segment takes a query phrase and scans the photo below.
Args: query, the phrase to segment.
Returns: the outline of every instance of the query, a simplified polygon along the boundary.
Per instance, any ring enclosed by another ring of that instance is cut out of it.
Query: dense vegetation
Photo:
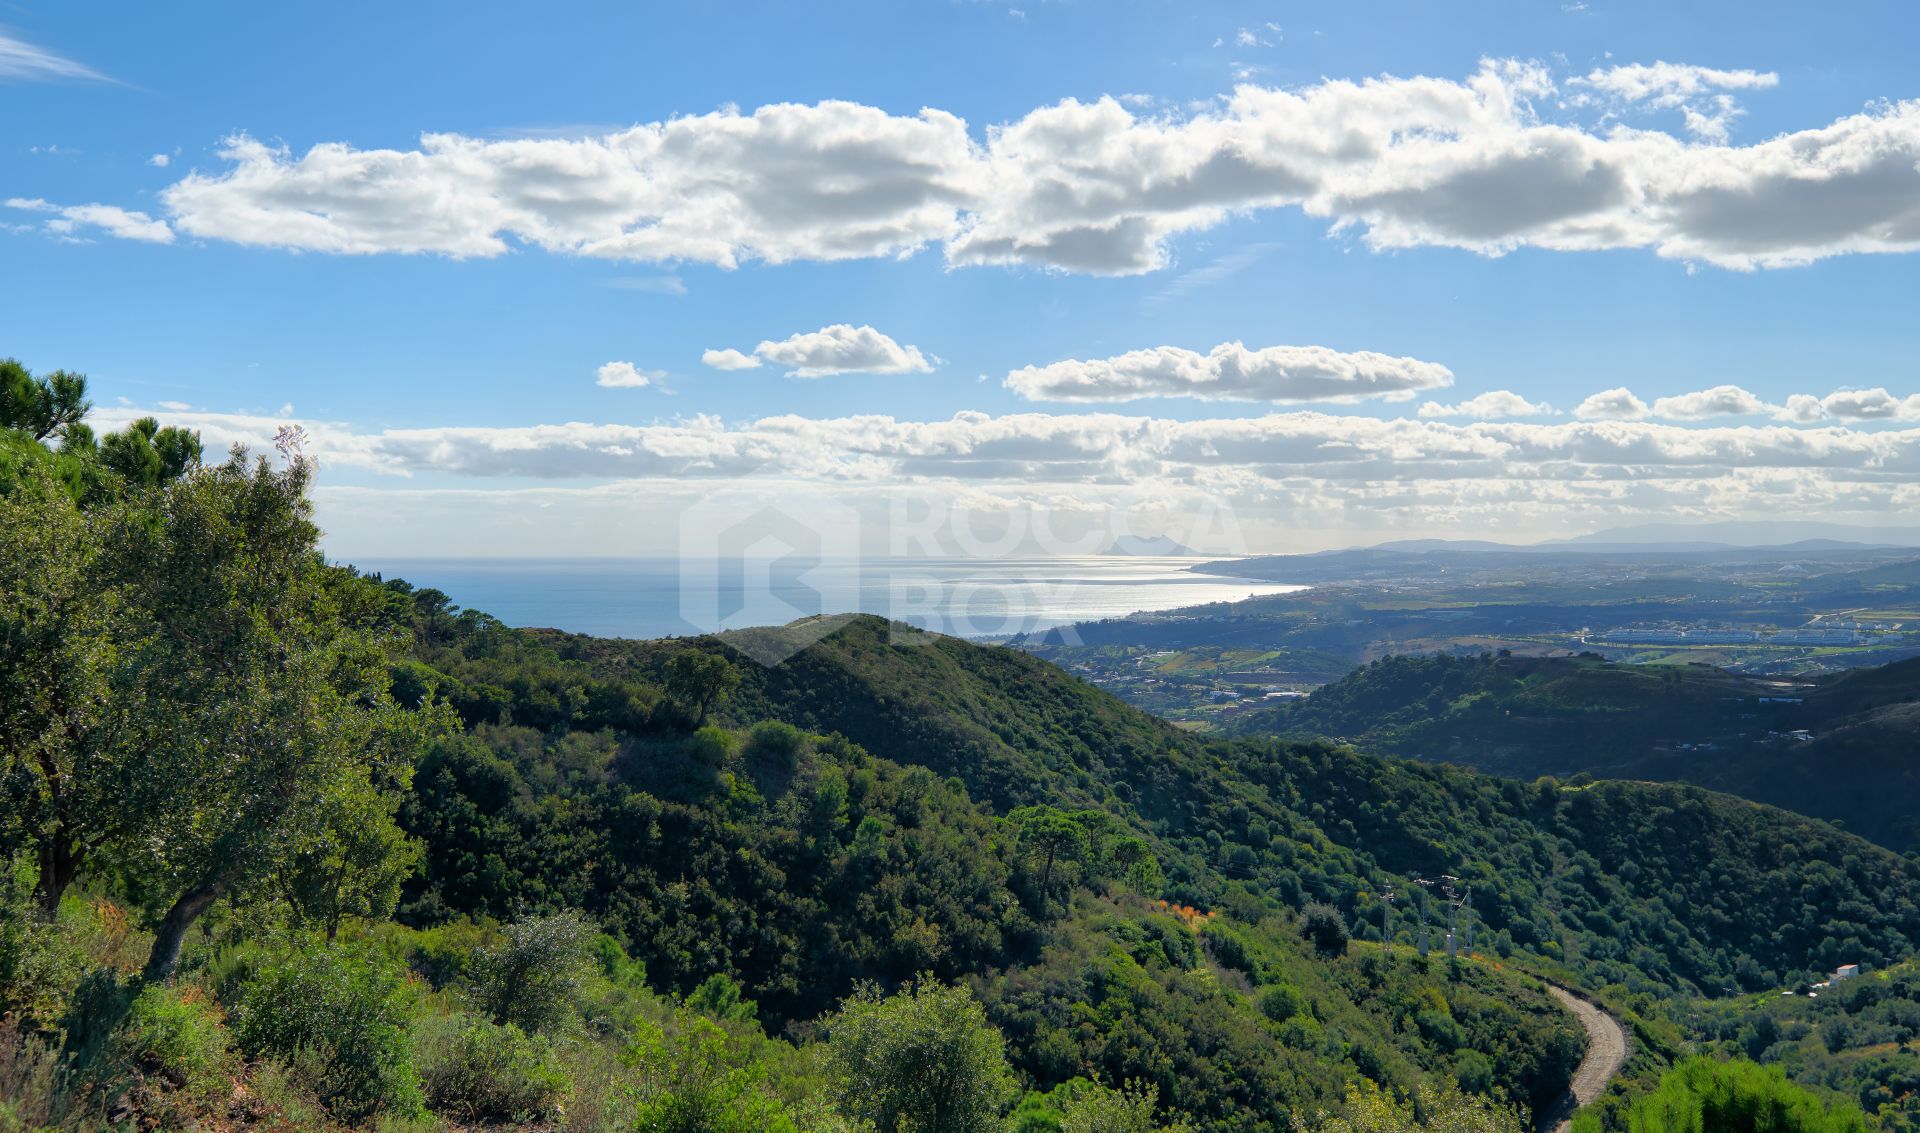
[[[1652,1019],[1676,993],[1762,987],[1842,961],[1895,964],[1920,932],[1920,867],[1818,823],[1684,786],[1527,784],[1365,756],[1321,741],[1215,741],[1180,732],[1029,657],[857,618],[777,667],[753,664],[738,637],[627,643],[512,630],[437,593],[323,563],[306,495],[312,471],[290,436],[277,463],[237,454],[208,467],[190,436],[137,424],[125,442],[84,444],[84,383],[8,370],[0,515],[0,1128],[423,1128],[518,1124],[588,1130],[934,1133],[1446,1128],[1510,1131],[1564,1093],[1582,1038],[1530,971],[1591,984]],[[1411,908],[1384,934],[1383,893],[1444,872],[1471,888],[1478,957],[1420,956]]]
[[[1746,1058],[1776,1067],[1792,1081],[1827,1098],[1855,1103],[1891,1133],[1911,1133],[1920,1127],[1920,969],[1909,963],[1825,987],[1800,987],[1791,995],[1775,993],[1685,1004],[1677,1014],[1702,1040],[1703,1048],[1727,1058]]]
[[[1592,775],[1687,781],[1826,818],[1896,850],[1920,849],[1920,819],[1911,803],[1920,775],[1913,738],[1920,729],[1920,659],[1793,682],[1750,678],[1701,665],[1624,665],[1593,657],[1541,658],[1488,653],[1476,656],[1393,656],[1373,662],[1289,705],[1247,713],[1233,722],[1236,733],[1340,736],[1374,753],[1450,762],[1512,777]]]

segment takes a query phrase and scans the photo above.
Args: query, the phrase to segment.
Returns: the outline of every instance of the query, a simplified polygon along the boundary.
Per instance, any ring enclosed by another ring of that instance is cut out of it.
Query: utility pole
[[[1465,948],[1468,953],[1472,954],[1473,928],[1473,914],[1471,903],[1470,887],[1463,886],[1461,902],[1464,913]]]
[[[1418,897],[1420,920],[1418,940],[1418,954],[1423,958],[1429,955],[1430,949],[1428,926],[1428,902],[1430,881],[1423,878],[1416,878],[1414,883],[1420,887]]]
[[[1448,919],[1446,939],[1447,954],[1450,960],[1456,958],[1458,944],[1456,932],[1456,919],[1460,904],[1453,884],[1460,879],[1451,875],[1442,875],[1443,891],[1448,903]]]
[[[1388,885],[1382,893],[1383,910],[1382,917],[1382,936],[1383,944],[1390,946],[1392,942],[1391,919],[1392,907],[1395,897],[1392,887]]]

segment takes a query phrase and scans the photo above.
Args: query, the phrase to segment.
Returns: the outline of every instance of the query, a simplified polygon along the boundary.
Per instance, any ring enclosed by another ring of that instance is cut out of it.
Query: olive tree
[[[406,787],[417,746],[451,725],[451,714],[436,703],[405,711],[388,696],[388,656],[399,643],[377,634],[357,607],[366,584],[322,563],[307,496],[312,466],[292,450],[283,469],[237,454],[219,467],[190,469],[165,485],[124,484],[106,500],[80,504],[44,473],[31,473],[0,495],[0,780],[16,836],[38,866],[38,902],[44,917],[56,915],[61,895],[88,861],[108,852],[160,914],[148,975],[170,976],[186,929],[222,895],[278,883],[299,914],[326,928],[348,913],[385,911],[407,850],[383,801]]]
[[[845,1002],[828,1025],[828,1066],[843,1113],[872,1123],[880,1133],[982,1133],[997,1129],[1000,1115],[1013,1090],[1013,1077],[1006,1061],[1004,1037],[987,1021],[984,1010],[968,989],[944,986],[927,974],[889,998],[866,986]]]
[[[450,724],[445,711],[402,709],[388,695],[389,643],[342,616],[355,580],[327,568],[319,557],[307,493],[313,466],[294,452],[283,470],[238,452],[226,464],[182,479],[153,498],[149,522],[127,524],[119,548],[127,599],[149,619],[149,632],[130,649],[149,711],[143,753],[131,763],[123,787],[137,837],[128,840],[129,862],[155,891],[171,896],[158,925],[147,976],[161,979],[174,971],[185,930],[217,900],[238,888],[283,876],[318,845],[340,834],[343,800],[406,788],[418,746]],[[358,819],[379,824],[387,816],[362,810]]]
[[[87,860],[131,826],[129,813],[118,804],[123,784],[135,776],[134,765],[143,761],[152,716],[132,654],[154,629],[120,594],[106,550],[111,531],[126,521],[117,511],[82,512],[67,491],[43,470],[33,470],[0,496],[0,785],[18,837],[37,868],[36,902],[43,918],[52,919],[63,894]]]

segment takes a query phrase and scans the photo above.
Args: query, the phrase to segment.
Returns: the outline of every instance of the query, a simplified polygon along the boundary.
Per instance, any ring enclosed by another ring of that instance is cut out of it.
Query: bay
[[[508,558],[366,558],[352,563],[361,570],[444,591],[456,605],[483,611],[512,626],[551,628],[608,637],[654,638],[785,623],[816,614],[856,612],[882,615],[926,629],[968,637],[1002,635],[1116,616],[1294,592],[1306,587],[1192,571],[1192,565],[1219,560],[1179,557],[1090,556],[992,559],[869,558],[840,560],[771,559],[722,562],[668,558],[576,559]]]

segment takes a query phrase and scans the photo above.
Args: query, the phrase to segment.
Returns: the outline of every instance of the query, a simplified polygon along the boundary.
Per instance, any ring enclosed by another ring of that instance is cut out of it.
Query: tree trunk
[[[61,898],[78,872],[83,856],[64,840],[56,836],[40,847],[38,853],[38,880],[36,888],[36,897],[42,919],[50,922],[56,919]]]
[[[143,979],[149,983],[168,981],[177,969],[186,932],[227,890],[229,883],[223,879],[187,891],[176,900],[157,928],[149,959],[143,971]]]

